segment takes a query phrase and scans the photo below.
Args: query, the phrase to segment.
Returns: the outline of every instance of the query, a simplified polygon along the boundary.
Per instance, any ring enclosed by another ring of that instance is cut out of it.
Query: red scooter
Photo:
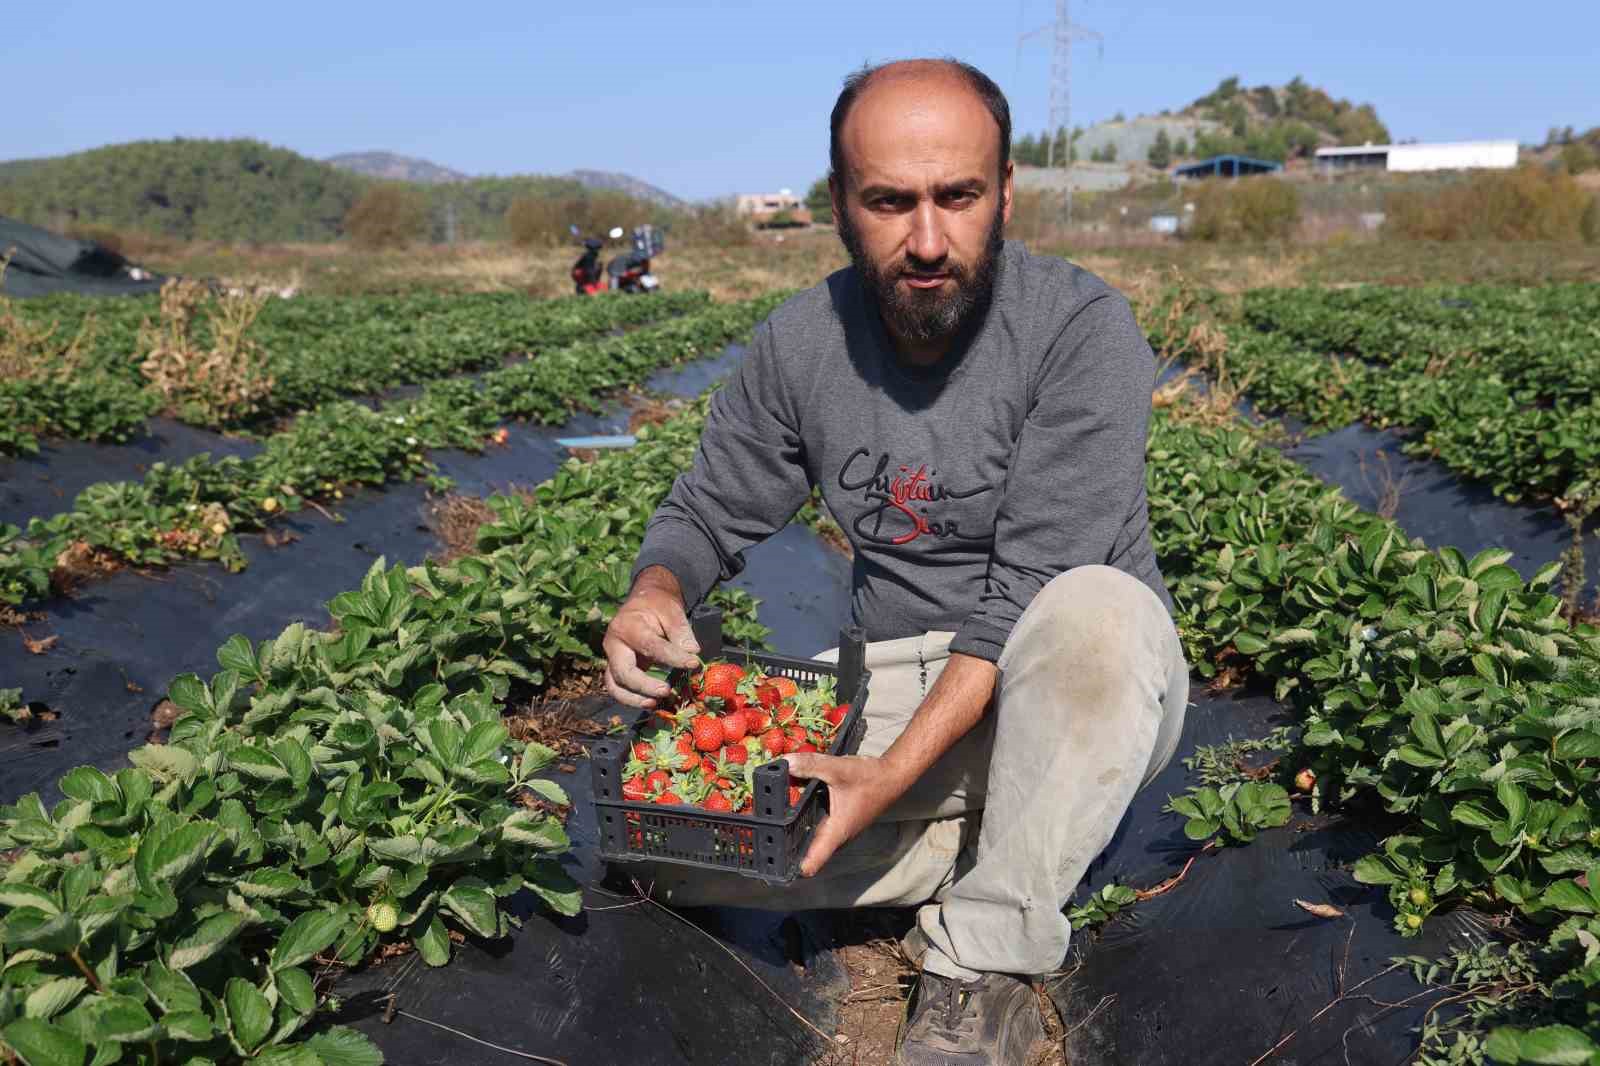
[[[576,295],[594,295],[606,291],[609,286],[601,269],[600,252],[603,247],[603,241],[597,237],[582,238],[585,251],[574,264],[570,272],[575,285]],[[607,235],[612,239],[619,239],[623,234],[621,227],[615,227]],[[568,227],[573,236],[581,238],[581,232],[575,224]]]

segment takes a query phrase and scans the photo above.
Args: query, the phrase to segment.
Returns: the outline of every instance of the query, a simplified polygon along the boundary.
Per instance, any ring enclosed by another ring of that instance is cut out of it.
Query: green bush
[[[1228,182],[1210,181],[1201,184],[1195,197],[1196,208],[1189,236],[1194,239],[1211,241],[1280,240],[1291,236],[1300,216],[1299,193],[1295,187],[1276,178],[1262,176]]]

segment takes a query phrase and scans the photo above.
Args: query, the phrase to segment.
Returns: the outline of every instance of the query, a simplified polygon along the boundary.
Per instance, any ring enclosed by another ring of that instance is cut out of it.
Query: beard
[[[869,256],[847,212],[837,217],[837,231],[869,295],[875,300],[886,326],[894,336],[917,345],[950,341],[987,311],[992,296],[999,256],[1004,241],[1004,223],[1001,205],[997,204],[980,256],[973,264],[947,258],[938,262],[925,262],[909,255],[882,265]],[[954,284],[954,291],[900,289],[898,282],[904,275],[946,273]]]

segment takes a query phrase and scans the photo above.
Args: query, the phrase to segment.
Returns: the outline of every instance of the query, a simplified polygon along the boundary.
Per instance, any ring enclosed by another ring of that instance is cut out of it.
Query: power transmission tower
[[[1050,126],[1047,150],[1047,169],[1054,166],[1054,148],[1058,131],[1065,130],[1066,178],[1066,214],[1068,225],[1071,221],[1072,193],[1070,169],[1074,153],[1074,144],[1071,123],[1071,71],[1072,45],[1079,40],[1094,40],[1099,46],[1103,57],[1103,37],[1097,32],[1071,22],[1069,10],[1070,0],[1056,0],[1056,16],[1054,21],[1020,36],[1018,42],[1019,58],[1022,45],[1032,38],[1047,32],[1051,32],[1053,44],[1051,64],[1050,105]]]

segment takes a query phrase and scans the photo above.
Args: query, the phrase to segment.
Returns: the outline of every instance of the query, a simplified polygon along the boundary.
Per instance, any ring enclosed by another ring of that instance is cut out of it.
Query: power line
[[[1098,32],[1072,23],[1069,10],[1070,0],[1056,0],[1056,16],[1053,22],[1021,35],[1018,40],[1019,65],[1022,45],[1030,39],[1048,31],[1052,37],[1050,100],[1050,128],[1047,145],[1047,168],[1053,168],[1055,142],[1059,131],[1066,130],[1066,201],[1067,223],[1071,222],[1072,190],[1070,171],[1074,150],[1071,122],[1071,75],[1072,45],[1079,40],[1094,40],[1099,46],[1103,57],[1103,37]]]

